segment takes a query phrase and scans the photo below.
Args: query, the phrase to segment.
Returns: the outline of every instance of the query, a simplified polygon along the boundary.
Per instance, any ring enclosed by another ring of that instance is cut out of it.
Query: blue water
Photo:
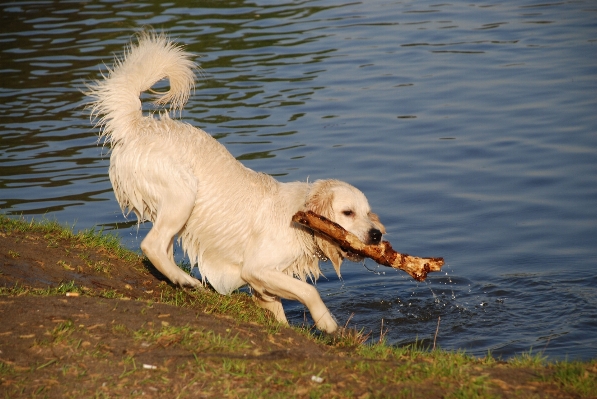
[[[480,357],[489,351],[504,358],[533,349],[553,359],[587,359],[597,357],[597,48],[597,5],[592,1],[549,2],[537,1],[468,2],[392,1],[377,0],[364,2],[320,1],[276,2],[221,1],[217,2],[4,2],[0,7],[0,211],[6,214],[53,218],[80,228],[117,229],[125,245],[136,250],[148,229],[122,217],[107,176],[109,151],[100,145],[84,108],[83,83],[96,78],[142,25],[165,30],[198,57],[204,71],[182,118],[216,136],[244,165],[288,181],[334,177],[348,181],[363,190],[389,231],[387,237],[396,249],[415,255],[446,257],[446,267],[423,283],[416,283],[404,273],[373,264],[344,263],[340,281],[329,264],[321,265],[327,278],[316,283],[323,298],[340,323],[368,331],[376,341],[382,332],[390,343],[431,342],[439,322],[438,344],[445,349],[463,349]],[[284,303],[291,323],[302,324],[306,315],[301,304]]]

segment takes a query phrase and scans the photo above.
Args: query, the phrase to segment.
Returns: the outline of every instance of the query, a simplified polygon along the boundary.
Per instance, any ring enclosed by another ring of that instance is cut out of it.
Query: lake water
[[[144,24],[164,30],[198,56],[204,72],[182,118],[211,133],[247,166],[287,181],[332,177],[348,181],[363,190],[388,229],[387,237],[397,250],[420,256],[444,256],[445,270],[418,284],[404,273],[373,264],[344,263],[341,282],[329,264],[322,265],[326,277],[316,283],[323,298],[340,323],[365,330],[377,341],[382,328],[389,343],[432,342],[440,318],[437,344],[446,349],[463,349],[480,357],[490,351],[503,359],[532,349],[554,359],[587,359],[597,357],[597,14],[595,1],[508,1],[492,2],[382,1],[351,2],[325,1],[267,2],[221,1],[217,2],[17,1],[0,5],[0,212],[38,218],[44,215],[80,229],[95,227],[117,231],[126,246],[136,250],[148,229],[122,217],[107,175],[109,151],[99,145],[84,108],[83,83],[95,78]],[[284,303],[291,323],[302,324],[305,316],[302,304]]]

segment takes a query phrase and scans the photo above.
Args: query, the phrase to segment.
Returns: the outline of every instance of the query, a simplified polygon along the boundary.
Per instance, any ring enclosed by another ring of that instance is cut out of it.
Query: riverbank
[[[314,333],[310,326],[288,327],[279,325],[244,293],[222,296],[209,289],[187,290],[171,286],[142,256],[122,248],[115,236],[86,231],[77,233],[54,222],[17,220],[0,215],[0,397],[21,398],[44,397],[196,397],[295,397],[299,398],[394,397],[455,398],[488,397],[592,398],[597,390],[597,361],[548,363],[540,354],[525,353],[505,363],[489,356],[480,359],[457,353],[418,347],[393,347],[381,342],[361,343],[366,337],[353,330],[339,337],[323,337]]]

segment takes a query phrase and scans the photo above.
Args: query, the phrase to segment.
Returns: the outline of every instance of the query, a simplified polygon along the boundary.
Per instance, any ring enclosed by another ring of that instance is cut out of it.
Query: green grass
[[[537,367],[545,365],[547,361],[547,359],[542,352],[534,353],[532,348],[527,352],[523,352],[510,359],[510,363],[513,365],[523,367]]]
[[[224,335],[216,334],[212,331],[203,331],[191,328],[190,326],[178,326],[162,325],[158,328],[146,327],[130,332],[136,341],[140,340],[150,345],[158,345],[164,347],[171,346],[175,344],[194,353],[201,352],[205,350],[212,352],[239,352],[250,347],[245,341],[239,339],[237,335],[230,334]]]
[[[76,285],[74,281],[64,282],[54,287],[49,286],[45,288],[37,288],[24,286],[17,284],[12,287],[0,287],[0,295],[13,296],[33,295],[38,296],[63,296],[69,293],[75,293],[81,295],[98,296],[108,298],[123,298],[124,295],[113,290],[93,290],[89,288]]]
[[[92,248],[102,248],[112,253],[125,260],[135,260],[139,258],[138,254],[123,247],[120,242],[119,238],[116,234],[109,232],[105,232],[103,228],[99,230],[92,228],[74,232],[74,225],[60,224],[58,221],[49,219],[44,217],[38,220],[32,219],[28,221],[23,218],[13,218],[0,214],[0,230],[8,234],[15,232],[28,233],[30,232],[42,234],[49,242],[48,246],[59,247],[59,240],[68,240]],[[12,256],[19,256],[15,252]]]
[[[548,365],[553,372],[550,376],[543,379],[546,381],[553,381],[570,391],[578,394],[582,397],[588,397],[597,393],[597,360],[593,360],[587,363],[575,361],[576,362],[561,361]]]

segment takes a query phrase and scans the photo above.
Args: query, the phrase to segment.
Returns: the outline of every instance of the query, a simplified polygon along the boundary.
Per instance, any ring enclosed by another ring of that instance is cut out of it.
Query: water
[[[345,180],[362,189],[388,229],[387,238],[401,251],[417,255],[446,257],[447,266],[424,283],[416,283],[404,273],[372,264],[343,264],[343,280],[338,280],[330,264],[322,265],[327,277],[316,283],[324,300],[341,323],[369,331],[374,340],[383,332],[390,343],[403,344],[418,341],[432,342],[440,318],[437,343],[445,349],[463,349],[480,357],[489,351],[505,358],[531,349],[555,359],[589,359],[597,356],[597,23],[597,8],[592,1],[547,2],[375,1],[361,2],[315,1],[283,2],[114,2],[110,1],[2,3],[0,11],[0,209],[8,215],[47,216],[83,228],[117,229],[125,244],[135,250],[148,230],[121,216],[107,177],[108,149],[100,147],[84,107],[83,83],[94,78],[143,24],[163,29],[199,57],[204,72],[182,118],[216,136],[243,164],[286,181],[331,177]],[[298,303],[284,303],[291,323],[303,324],[304,308]]]

